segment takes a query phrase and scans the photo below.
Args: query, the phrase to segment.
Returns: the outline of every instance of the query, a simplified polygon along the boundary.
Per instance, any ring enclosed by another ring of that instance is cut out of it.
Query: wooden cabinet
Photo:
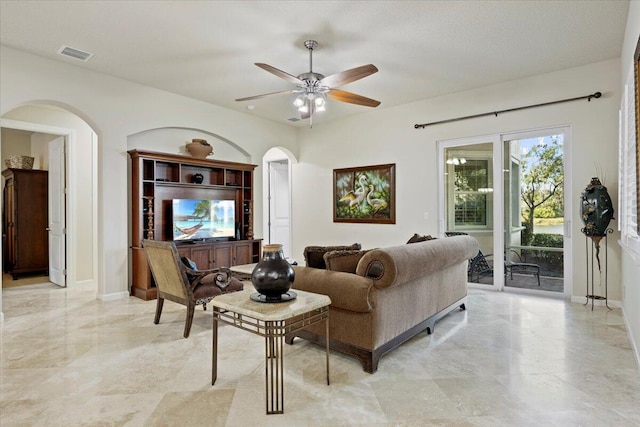
[[[7,169],[2,172],[5,179],[3,210],[3,223],[4,227],[3,244],[3,270],[12,275],[15,280],[19,274],[28,273],[47,273],[49,264],[48,241],[48,171],[16,169]]]
[[[194,261],[199,269],[209,269],[254,263],[260,259],[261,243],[260,239],[249,240],[209,243],[198,243],[178,246],[178,251],[180,256],[184,256]]]
[[[241,265],[256,262],[259,260],[260,256],[258,253],[254,260],[253,255],[255,251],[253,250],[251,242],[237,242],[234,247],[233,256],[233,265]]]
[[[256,165],[205,159],[139,150],[129,150],[131,178],[131,222],[132,272],[131,295],[147,300],[156,298],[156,292],[141,243],[143,239],[173,240],[172,199],[201,199],[205,200],[222,199],[235,201],[236,235],[232,238],[223,238],[200,242],[176,242],[179,254],[193,260],[200,269],[218,268],[257,262],[261,254],[261,239],[253,239],[253,176]]]

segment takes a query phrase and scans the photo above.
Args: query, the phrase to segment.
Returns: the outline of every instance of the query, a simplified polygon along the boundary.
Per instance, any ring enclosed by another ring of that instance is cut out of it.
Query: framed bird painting
[[[395,224],[395,164],[384,164],[380,165],[334,169],[334,193],[333,222],[369,223]]]

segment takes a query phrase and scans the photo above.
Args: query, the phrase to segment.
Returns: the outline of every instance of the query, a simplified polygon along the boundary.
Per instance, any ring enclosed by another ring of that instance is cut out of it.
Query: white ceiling
[[[279,96],[241,103],[233,99],[293,88],[291,84],[255,66],[254,62],[263,62],[294,75],[307,72],[309,67],[308,53],[302,43],[309,38],[320,43],[313,56],[313,71],[327,75],[369,63],[377,65],[378,73],[346,85],[342,89],[381,101],[380,109],[515,79],[620,57],[629,1],[100,1],[1,1],[0,5],[0,43],[10,47],[283,123],[300,126],[306,122],[291,123],[286,119],[297,116],[291,98]],[[314,114],[314,124],[353,114],[367,112],[371,108],[329,101],[327,112]],[[63,44],[92,53],[94,57],[86,63],[60,56],[57,52]]]

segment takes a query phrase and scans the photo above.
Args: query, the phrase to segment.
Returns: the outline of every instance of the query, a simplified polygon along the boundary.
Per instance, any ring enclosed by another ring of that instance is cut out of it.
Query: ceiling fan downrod
[[[313,40],[308,40],[304,42],[304,46],[309,50],[309,64],[310,74],[313,73],[312,64],[312,57],[313,51],[318,45],[317,41]]]

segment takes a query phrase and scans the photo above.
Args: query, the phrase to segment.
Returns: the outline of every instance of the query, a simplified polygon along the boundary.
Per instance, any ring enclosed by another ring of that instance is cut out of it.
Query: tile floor
[[[49,284],[3,289],[5,319],[0,328],[0,426],[388,426],[640,426],[640,376],[619,308],[610,312],[599,306],[594,310],[555,299],[471,289],[466,312],[455,311],[437,324],[433,335],[421,334],[382,358],[376,375],[365,374],[355,359],[333,352],[331,356],[331,386],[324,384],[324,349],[300,340],[285,348],[285,414],[265,416],[263,339],[229,326],[220,326],[219,375],[215,387],[210,386],[211,312],[197,309],[190,338],[182,338],[185,308],[167,300],[160,325],[152,324],[155,302],[131,298],[108,302],[97,301],[95,288],[61,289]]]

